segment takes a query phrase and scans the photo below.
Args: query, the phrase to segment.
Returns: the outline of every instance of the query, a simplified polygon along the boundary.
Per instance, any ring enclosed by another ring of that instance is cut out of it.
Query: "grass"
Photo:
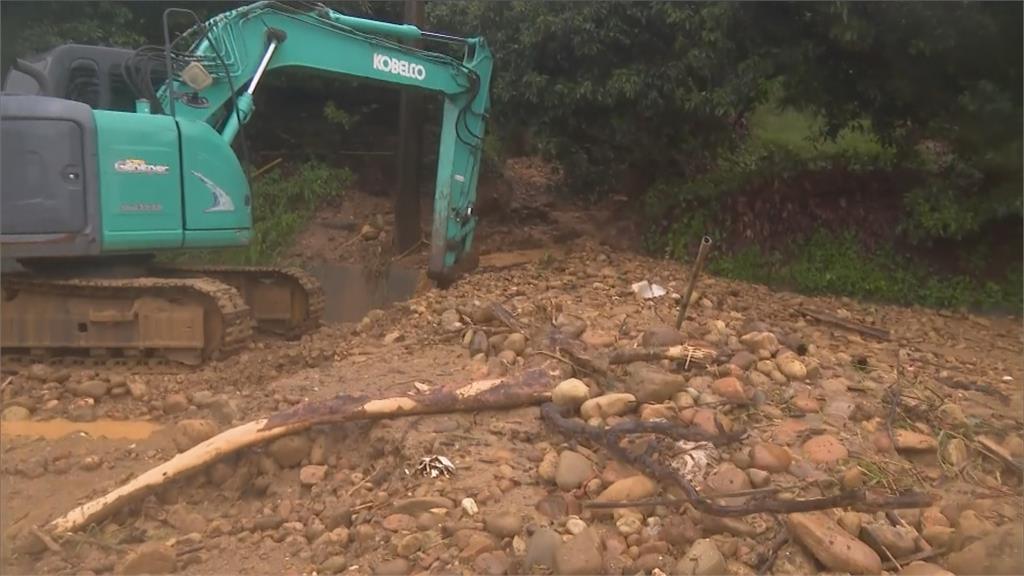
[[[208,249],[173,252],[162,256],[174,262],[200,264],[248,265],[270,264],[277,261],[302,226],[324,202],[341,197],[344,191],[352,181],[352,174],[346,169],[333,168],[317,162],[309,162],[290,169],[279,169],[256,178],[252,185],[253,207],[253,234],[251,242],[243,248]]]
[[[815,117],[807,113],[770,104],[765,104],[756,109],[750,116],[750,137],[747,146],[762,147],[771,146],[788,148],[807,160],[822,155],[833,155],[846,152],[864,155],[874,155],[883,153],[883,148],[870,131],[847,129],[840,133],[835,140],[821,141],[817,136],[821,133],[822,125]]]

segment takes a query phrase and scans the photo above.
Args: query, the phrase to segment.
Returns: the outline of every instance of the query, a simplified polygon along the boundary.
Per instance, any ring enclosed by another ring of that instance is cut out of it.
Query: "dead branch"
[[[898,565],[906,565],[916,561],[928,559],[946,554],[949,550],[945,548],[933,548],[917,552],[902,558],[899,563],[892,561],[884,561],[881,568],[888,571],[900,569]]]
[[[844,329],[875,338],[886,341],[890,340],[891,336],[890,331],[869,326],[848,320],[839,317],[828,313],[812,310],[805,308],[797,308],[796,311],[801,314],[833,326]]]
[[[126,484],[99,498],[84,504],[51,522],[47,528],[52,532],[71,532],[106,518],[123,507],[139,500],[170,481],[197,470],[239,450],[307,429],[315,425],[390,418],[402,416],[510,408],[539,404],[550,400],[551,376],[544,370],[534,369],[507,379],[478,381],[454,390],[441,389],[421,396],[372,399],[361,396],[341,395],[331,399],[300,404],[288,410],[232,428],[207,440],[142,474]]]
[[[671,468],[660,463],[646,453],[632,454],[621,445],[622,436],[633,433],[652,433],[664,435],[674,439],[701,440],[722,444],[734,441],[743,435],[736,433],[710,439],[696,431],[665,422],[628,422],[605,429],[591,426],[581,421],[565,418],[561,413],[561,409],[552,403],[545,403],[541,410],[543,418],[558,431],[565,435],[589,440],[603,447],[613,456],[666,485],[674,486],[680,489],[688,502],[701,512],[715,516],[742,516],[763,512],[786,513],[803,512],[841,507],[856,506],[878,509],[922,508],[931,505],[933,499],[926,494],[910,493],[899,495],[878,494],[862,490],[845,492],[836,495],[816,498],[783,500],[778,498],[753,499],[741,504],[723,504],[701,495],[691,482]]]
[[[490,305],[491,310],[495,317],[513,331],[525,334],[527,333],[527,328],[506,308],[498,302],[492,302]]]
[[[624,364],[641,361],[672,360],[685,361],[687,365],[692,364],[707,366],[711,364],[716,357],[716,351],[687,345],[678,345],[670,347],[648,348],[643,347],[637,348],[623,348],[613,351],[609,359],[609,364]]]

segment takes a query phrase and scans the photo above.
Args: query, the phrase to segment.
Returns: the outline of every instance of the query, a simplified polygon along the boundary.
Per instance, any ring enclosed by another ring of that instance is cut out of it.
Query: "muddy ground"
[[[494,208],[510,219],[481,227],[481,268],[445,292],[419,281],[415,296],[351,323],[330,324],[294,343],[262,337],[236,357],[192,369],[43,365],[4,368],[2,444],[2,573],[9,574],[161,573],[216,574],[450,573],[799,574],[818,573],[1009,574],[1024,573],[1021,484],[1024,360],[1020,319],[884,306],[833,298],[810,298],[712,277],[703,278],[681,332],[670,329],[689,268],[629,252],[630,225],[615,217],[614,206],[575,208],[548,196]],[[348,393],[396,397],[520,372],[527,366],[553,363],[551,329],[596,358],[620,348],[687,343],[717,349],[723,360],[710,368],[668,360],[613,367],[619,390],[604,389],[584,371],[559,394],[569,405],[607,393],[632,394],[583,405],[592,425],[663,419],[714,434],[743,429],[747,435],[732,444],[660,446],[655,457],[680,466],[705,495],[762,489],[754,496],[811,497],[864,488],[882,493],[916,490],[933,496],[934,506],[890,514],[841,509],[805,514],[757,514],[725,521],[699,512],[592,443],[571,439],[545,426],[538,408],[422,417],[321,428],[225,460],[77,535],[58,536],[52,551],[31,530],[167,459],[211,433],[303,402]],[[426,253],[390,254],[385,201],[353,195],[322,213],[297,240],[293,258],[309,266],[375,255],[387,265],[415,267]],[[798,310],[806,308],[891,332],[881,340],[811,318]],[[456,466],[452,477],[428,478],[416,472],[422,457],[443,455]],[[520,338],[484,311],[489,302],[499,302],[527,327]],[[616,499],[661,499],[661,503],[607,511],[586,504],[612,496]],[[542,190],[548,175],[525,169],[512,186]],[[643,279],[661,285],[668,294],[640,300],[630,286]]]

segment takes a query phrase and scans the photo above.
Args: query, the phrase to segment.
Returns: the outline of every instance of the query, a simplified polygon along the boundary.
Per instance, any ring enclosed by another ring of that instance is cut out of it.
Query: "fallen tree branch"
[[[326,400],[300,404],[288,410],[229,429],[177,455],[170,460],[142,474],[126,484],[99,498],[84,504],[51,522],[47,528],[52,532],[71,532],[108,517],[121,508],[137,501],[171,481],[201,468],[237,451],[321,424],[381,419],[401,416],[498,409],[535,405],[548,401],[553,384],[551,376],[544,370],[535,368],[508,379],[478,381],[454,390],[438,390],[421,396],[371,399],[362,396],[342,395]]]
[[[891,336],[890,331],[869,326],[848,320],[839,317],[828,313],[802,308],[798,308],[795,310],[799,313],[830,325],[882,340],[886,341],[890,340]]]
[[[692,364],[708,366],[716,359],[716,352],[708,349],[691,346],[685,344],[669,347],[649,348],[645,347],[633,348],[625,348],[614,350],[609,358],[609,364],[624,364],[641,361],[670,360],[685,361],[687,365]]]
[[[788,513],[803,512],[850,506],[872,509],[924,508],[931,505],[933,500],[927,494],[913,493],[898,495],[878,494],[861,490],[844,492],[832,496],[803,499],[785,499],[773,498],[753,499],[740,504],[723,504],[702,495],[696,489],[691,482],[671,468],[660,463],[645,453],[632,454],[621,445],[622,436],[631,433],[658,433],[675,439],[708,440],[703,434],[673,424],[661,422],[630,422],[604,429],[592,426],[578,420],[564,418],[560,408],[552,403],[545,403],[541,410],[543,418],[552,426],[565,435],[588,439],[606,449],[611,455],[641,471],[665,485],[674,486],[680,489],[689,503],[702,513],[723,517],[744,516],[761,512]],[[720,444],[735,440],[740,435],[734,434],[712,440]]]

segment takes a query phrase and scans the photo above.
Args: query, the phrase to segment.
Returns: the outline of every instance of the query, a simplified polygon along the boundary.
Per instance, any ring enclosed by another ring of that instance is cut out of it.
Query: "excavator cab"
[[[94,109],[130,112],[135,109],[135,98],[124,77],[124,64],[134,52],[129,49],[71,44],[65,44],[35,57],[17,60],[5,77],[3,91],[4,95],[13,94],[48,96],[84,103]],[[154,89],[164,82],[165,77],[162,68],[152,78],[158,83]]]

